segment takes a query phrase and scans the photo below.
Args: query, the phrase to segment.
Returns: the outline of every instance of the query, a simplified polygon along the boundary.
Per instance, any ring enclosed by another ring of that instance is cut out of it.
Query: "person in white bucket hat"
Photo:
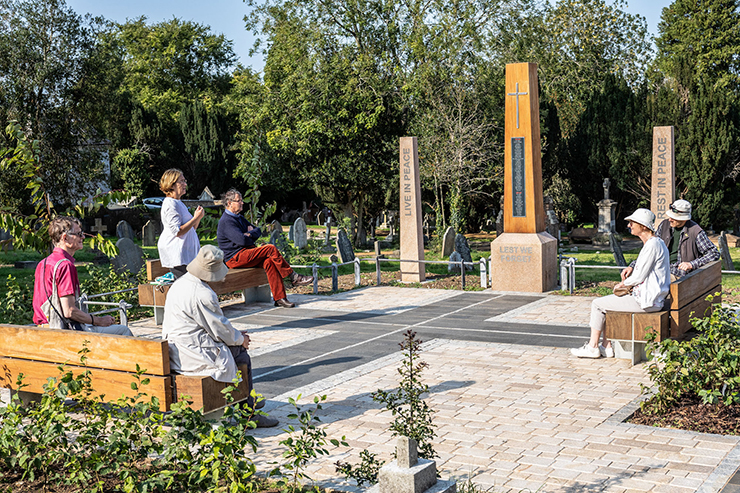
[[[664,242],[654,234],[655,215],[648,209],[640,208],[626,218],[632,234],[640,238],[643,245],[632,272],[615,287],[615,292],[622,288],[632,288],[631,293],[623,296],[610,295],[592,300],[590,323],[591,331],[590,340],[581,347],[570,350],[574,356],[586,358],[614,357],[614,350],[604,333],[606,311],[637,312],[647,313],[662,310],[665,299],[669,292],[670,278],[669,252]]]
[[[682,277],[691,271],[720,258],[720,254],[718,250],[701,227],[691,219],[692,207],[688,201],[680,199],[672,203],[666,213],[668,218],[662,221],[656,230],[656,236],[662,239],[669,249],[672,281]],[[628,268],[623,271],[623,276],[631,274],[634,262]]]
[[[229,269],[225,264],[223,252],[212,244],[201,247],[195,259],[187,265],[187,272],[173,283],[167,294],[162,331],[162,337],[168,341],[171,370],[180,374],[198,376],[211,376],[215,381],[231,383],[237,376],[237,366],[246,366],[247,371],[242,374],[252,390],[251,360],[247,352],[250,340],[246,332],[236,330],[221,309],[217,295],[207,283],[223,281]],[[278,420],[267,415],[259,414],[253,418],[258,427],[271,427],[278,425]],[[256,407],[250,395],[247,402],[250,407]],[[264,400],[256,404],[257,409],[263,407]]]

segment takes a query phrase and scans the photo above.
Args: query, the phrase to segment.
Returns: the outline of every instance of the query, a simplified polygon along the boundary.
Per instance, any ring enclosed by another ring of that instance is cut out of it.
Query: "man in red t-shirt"
[[[74,253],[83,247],[83,235],[79,220],[69,217],[61,216],[53,219],[49,226],[49,234],[54,248],[52,254],[40,262],[36,269],[33,302],[33,321],[38,325],[50,324],[51,328],[74,329],[94,332],[133,336],[128,327],[114,324],[115,319],[110,316],[94,316],[77,308],[77,300],[79,296],[79,280],[73,257]],[[43,303],[52,300],[45,307]],[[49,324],[49,317],[54,322]],[[60,326],[55,326],[57,319]]]

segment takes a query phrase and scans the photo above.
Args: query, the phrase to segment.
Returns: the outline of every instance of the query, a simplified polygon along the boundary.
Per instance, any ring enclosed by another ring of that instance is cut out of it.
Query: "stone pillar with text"
[[[545,213],[543,203],[537,65],[533,63],[519,63],[506,65],[504,200],[504,233],[491,243],[491,286],[493,290],[523,292],[545,292],[555,289],[557,280],[557,240],[546,231]]]
[[[417,137],[401,137],[400,143],[400,259],[424,260],[421,197]],[[413,262],[400,262],[401,282],[421,282],[425,280],[425,268],[424,264]]]
[[[666,212],[675,199],[675,161],[674,130],[673,126],[653,127],[652,181],[651,186],[651,211],[656,215],[655,226],[657,227],[667,217]]]

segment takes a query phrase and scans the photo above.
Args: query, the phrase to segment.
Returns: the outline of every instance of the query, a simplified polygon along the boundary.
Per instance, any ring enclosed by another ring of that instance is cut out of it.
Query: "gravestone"
[[[442,256],[447,257],[454,251],[455,247],[455,232],[454,228],[450,226],[447,229],[444,235],[442,245]]]
[[[355,257],[352,245],[344,229],[339,229],[337,234],[336,247],[339,254],[339,257],[342,263],[350,262],[354,261]]]
[[[472,258],[470,249],[469,245],[465,236],[461,234],[457,234],[455,237],[455,251],[459,253],[464,262],[472,262]],[[473,265],[466,265],[466,270],[473,270]]]
[[[102,234],[106,232],[107,230],[107,226],[103,224],[102,219],[100,218],[96,218],[95,220],[95,224],[94,226],[90,228],[93,233],[98,234]]]
[[[560,223],[556,212],[554,209],[554,202],[551,197],[545,195],[544,200],[544,207],[546,215],[546,229],[549,234],[559,241],[560,241]]]
[[[378,473],[378,484],[367,490],[368,493],[456,493],[456,481],[444,481],[437,478],[436,461],[424,459],[418,457],[417,441],[401,435],[397,440],[396,455],[396,460],[382,466]]]
[[[270,224],[270,232],[277,231],[281,233],[284,231],[280,222],[276,220],[273,220]]]
[[[735,270],[733,262],[729,251],[726,233],[725,231],[722,231],[719,237],[719,246],[720,254],[722,262],[722,266],[724,270]]]
[[[374,244],[375,256],[377,257],[381,257],[382,255],[381,250],[381,246],[379,241],[375,241]]]
[[[504,232],[491,243],[491,270],[496,273],[492,280],[492,289],[502,291],[533,292],[543,292],[555,289],[557,280],[557,240],[546,231],[542,181],[539,103],[537,65],[533,63],[506,64],[505,101],[504,217]]]
[[[135,239],[135,234],[133,228],[126,220],[122,220],[117,223],[116,232],[119,239],[123,238],[127,238],[132,240]]]
[[[269,244],[276,245],[277,241],[281,234],[278,230],[273,230],[270,234],[268,241]]]
[[[615,261],[616,265],[620,267],[626,267],[627,265],[626,261],[623,254],[620,243],[615,233],[609,233],[610,248],[613,254]]]
[[[389,243],[393,243],[397,240],[397,236],[395,232],[395,213],[389,213],[387,219],[387,226],[389,230],[389,234],[387,236],[385,241]]]
[[[112,258],[111,262],[116,272],[120,274],[126,271],[134,275],[138,273],[144,264],[143,252],[141,248],[128,238],[122,238],[117,241],[116,246],[119,252],[117,256]]]
[[[331,222],[329,218],[327,218],[325,224],[325,241],[324,246],[329,246],[330,244],[331,230]]]
[[[142,229],[142,242],[143,246],[156,246],[156,224],[150,220],[146,223]]]
[[[655,224],[657,225],[667,218],[666,211],[675,199],[675,163],[674,130],[673,126],[653,127],[652,181],[651,186],[651,211],[656,215]]]
[[[496,219],[496,233],[497,237],[501,236],[504,232],[504,209],[505,197],[502,195],[500,199],[499,210]]]
[[[290,225],[290,226],[288,234],[288,240],[292,242],[294,242],[295,234],[295,223],[294,223]]]
[[[295,246],[298,250],[302,250],[306,248],[308,243],[307,232],[307,227],[304,219],[300,217],[295,220],[293,227],[293,239]]]
[[[463,261],[462,255],[458,251],[454,251],[449,255],[448,273],[460,273],[461,271],[460,266],[460,262]]]
[[[400,207],[399,211],[400,245],[401,259],[410,260],[424,260],[424,251],[420,181],[419,168],[418,145],[416,137],[402,137],[400,141]],[[425,280],[425,264],[414,262],[401,262],[400,267],[400,282],[421,282]]]
[[[2,250],[8,252],[6,251],[12,250],[13,246],[12,242],[12,238],[9,232],[1,228],[0,229],[0,246],[2,246]]]

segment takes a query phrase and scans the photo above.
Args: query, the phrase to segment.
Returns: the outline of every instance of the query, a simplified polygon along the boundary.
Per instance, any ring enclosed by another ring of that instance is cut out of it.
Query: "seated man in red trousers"
[[[303,276],[295,273],[274,245],[270,244],[257,247],[255,243],[262,233],[260,229],[252,225],[241,213],[243,206],[242,196],[236,189],[231,189],[221,196],[226,210],[219,221],[217,232],[217,239],[219,247],[224,253],[225,264],[230,268],[262,267],[266,273],[273,298],[277,307],[293,308],[295,304],[288,301],[283,283],[283,278],[288,277],[294,286],[306,285],[313,282],[313,276]]]

